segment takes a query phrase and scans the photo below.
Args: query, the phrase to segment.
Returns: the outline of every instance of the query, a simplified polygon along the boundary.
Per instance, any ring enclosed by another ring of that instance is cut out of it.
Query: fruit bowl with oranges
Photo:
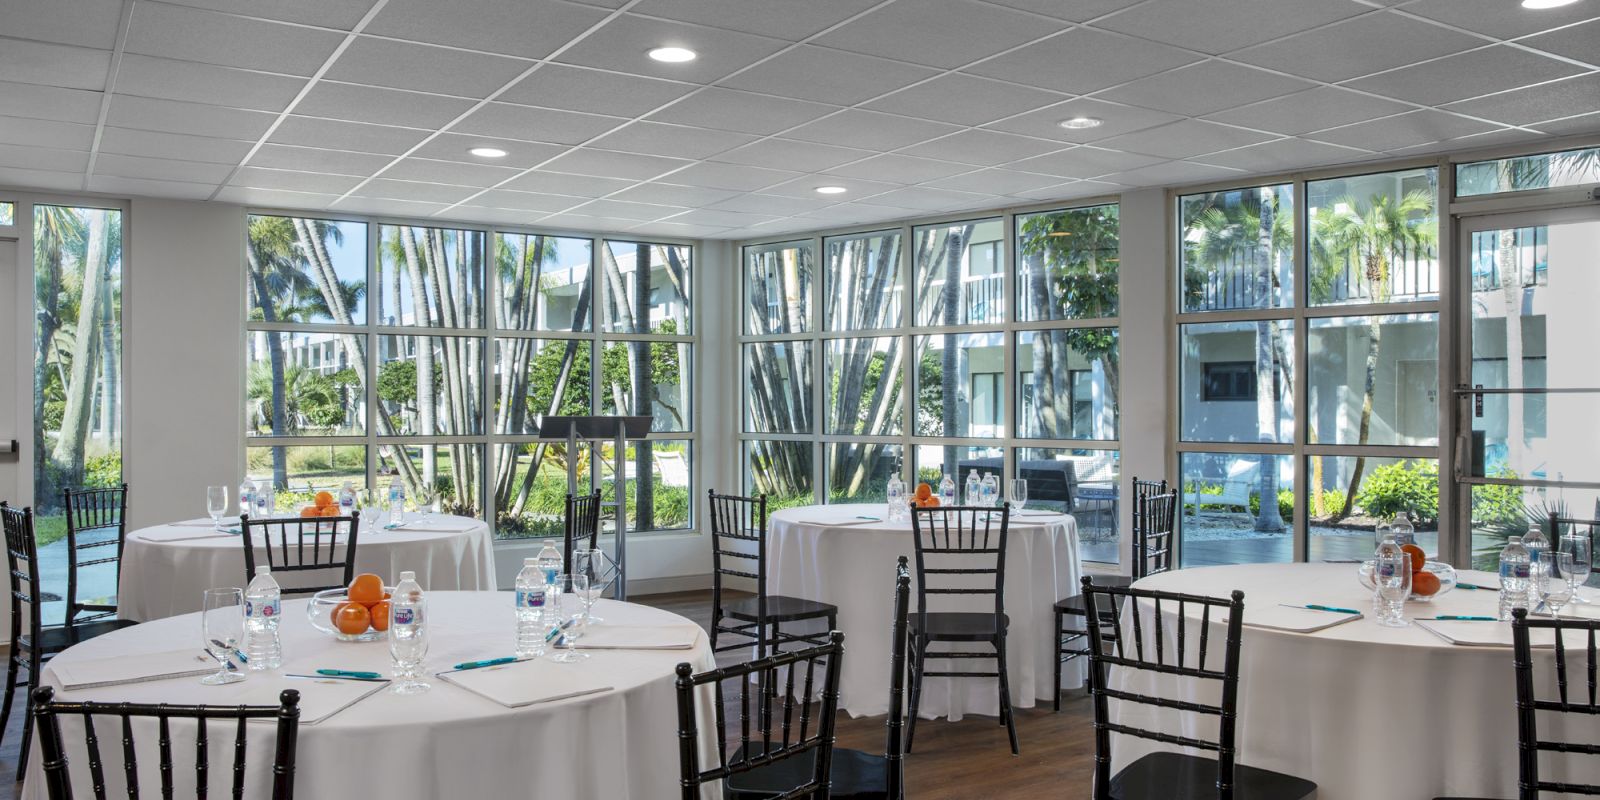
[[[908,504],[912,508],[933,508],[940,506],[940,501],[930,484],[923,482],[918,484]]]
[[[377,641],[385,638],[390,619],[389,604],[393,589],[385,585],[379,576],[368,572],[356,576],[348,587],[324,590],[313,595],[307,606],[307,616],[313,627],[342,641],[359,642]]]
[[[312,504],[302,507],[299,511],[299,516],[303,518],[314,517],[337,517],[341,515],[341,508],[331,493],[326,491],[320,491],[315,494]]]
[[[1412,591],[1407,600],[1414,602],[1430,602],[1455,588],[1457,581],[1456,570],[1451,566],[1443,562],[1426,559],[1425,552],[1416,544],[1406,544],[1401,548],[1411,556],[1412,574]],[[1362,562],[1358,570],[1358,576],[1363,586],[1370,590],[1376,589],[1373,579],[1375,560],[1369,559]]]

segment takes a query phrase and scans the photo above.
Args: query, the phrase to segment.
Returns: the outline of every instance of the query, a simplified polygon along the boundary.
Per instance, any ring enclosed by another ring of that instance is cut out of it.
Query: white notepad
[[[687,650],[693,647],[700,633],[700,628],[690,625],[646,626],[601,625],[590,625],[576,642],[576,648],[581,649],[664,650]]]
[[[447,520],[430,520],[426,522],[412,522],[393,528],[384,527],[384,531],[448,532],[464,532],[472,529],[478,524],[474,522]]]
[[[215,524],[212,519],[208,518],[200,518],[170,523],[172,526],[185,527],[191,527],[214,528]],[[225,516],[221,518],[221,522],[224,527],[228,527],[237,528],[240,524],[240,518],[237,516]]]
[[[208,692],[195,695],[207,704],[273,706],[279,705],[281,692],[288,688],[300,692],[300,724],[307,725],[318,723],[389,687],[390,681],[366,681],[314,678],[300,679],[268,674],[253,673],[245,681],[220,687],[206,687]],[[226,696],[208,696],[211,688],[228,689]]]
[[[195,648],[99,659],[73,661],[69,663],[56,662],[51,669],[62,684],[64,691],[76,691],[101,687],[206,675],[218,671],[218,662]]]
[[[597,693],[611,691],[613,687],[598,683],[594,675],[581,664],[565,664],[536,659],[497,666],[437,673],[440,679],[504,706],[514,708]]]
[[[1350,614],[1282,606],[1258,606],[1248,608],[1242,622],[1244,626],[1302,633],[1312,633],[1364,618],[1363,614]]]
[[[811,525],[821,527],[845,527],[874,524],[883,521],[879,520],[849,519],[850,520],[826,520],[806,519],[799,521],[803,524]]]

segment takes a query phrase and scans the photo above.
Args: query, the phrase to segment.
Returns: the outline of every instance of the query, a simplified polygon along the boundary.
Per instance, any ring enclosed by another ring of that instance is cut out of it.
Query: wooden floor
[[[1061,714],[1051,713],[1048,703],[1032,709],[1018,709],[1016,716],[1021,756],[1011,756],[1005,731],[993,717],[968,716],[959,722],[919,720],[915,752],[907,756],[907,797],[919,800],[988,800],[1042,798],[1069,800],[1088,797],[1093,754],[1092,709],[1082,690],[1068,692]],[[854,719],[841,712],[838,722],[838,745],[874,753],[883,753],[886,717]],[[635,597],[634,601],[673,611],[706,626],[710,619],[710,594],[701,592]],[[15,774],[21,731],[21,693],[0,747],[0,774]],[[724,652],[718,659],[723,664],[737,662],[737,654]],[[663,776],[661,780],[675,783],[676,776]],[[15,785],[13,797],[19,797],[21,786]]]

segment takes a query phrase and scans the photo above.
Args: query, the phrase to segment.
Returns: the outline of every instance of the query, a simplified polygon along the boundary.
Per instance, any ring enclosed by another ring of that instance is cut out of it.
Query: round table
[[[1226,598],[1234,588],[1244,592],[1237,737],[1239,763],[1288,773],[1318,783],[1318,800],[1370,798],[1515,797],[1518,774],[1514,678],[1511,647],[1456,645],[1414,621],[1406,628],[1382,627],[1373,619],[1371,593],[1358,583],[1355,564],[1303,563],[1226,566],[1179,570],[1144,578],[1135,587]],[[1366,617],[1310,633],[1251,626],[1252,610],[1264,622],[1284,604],[1302,605],[1310,603],[1361,610]],[[1215,739],[1215,719],[1112,701],[1112,719],[1136,727]],[[1215,681],[1203,689],[1144,671],[1112,668],[1110,682],[1115,688],[1214,703],[1220,698]],[[1407,603],[1406,618],[1446,615],[1496,615],[1497,591],[1457,589],[1428,603]],[[1114,770],[1163,745],[1116,735],[1112,744]],[[1600,733],[1600,723],[1578,731],[1540,717],[1540,736],[1571,733],[1570,741],[1592,742]],[[1573,775],[1560,768],[1585,759],[1571,756],[1541,762],[1542,778],[1595,780],[1596,774]],[[1225,616],[1213,608],[1209,666],[1220,670]],[[1553,672],[1553,651],[1536,653],[1535,667],[1540,687]],[[1460,581],[1498,587],[1493,573],[1462,571]],[[1167,645],[1175,643],[1174,607],[1163,604]],[[1189,648],[1195,647],[1199,613],[1190,612]],[[1154,617],[1149,603],[1142,603],[1141,617],[1148,625]],[[1475,622],[1451,625],[1508,626],[1507,622]]]
[[[146,621],[199,610],[205,588],[247,585],[240,535],[215,531],[209,518],[153,526],[128,533],[122,554],[118,597],[119,613],[123,618]],[[415,571],[420,585],[438,590],[496,590],[492,536],[486,522],[466,517],[435,515],[424,523],[408,512],[406,528],[365,530],[358,537],[356,572],[373,572],[393,581],[404,570]],[[266,563],[264,547],[257,546],[257,563]],[[323,583],[340,583],[337,575]]]
[[[541,796],[630,800],[680,798],[674,666],[687,661],[698,671],[714,668],[714,659],[703,631],[688,650],[590,650],[591,657],[575,664],[548,664],[552,668],[580,670],[614,690],[511,709],[431,675],[460,662],[509,655],[514,641],[513,601],[510,592],[430,592],[426,595],[433,624],[425,667],[432,689],[420,695],[399,696],[382,689],[312,724],[302,723],[298,734],[296,795],[303,798],[366,797],[425,800],[449,797],[521,797],[536,785]],[[232,689],[258,683],[263,697],[317,682],[282,677],[326,667],[391,673],[387,642],[345,643],[314,630],[306,620],[303,599],[284,602],[284,666],[275,672],[248,672],[246,682],[210,688],[189,677],[61,693],[57,670],[76,661],[200,647],[200,614],[189,614],[134,626],[76,645],[57,656],[43,671],[42,684],[58,688],[58,699],[148,702],[203,703]],[[695,625],[668,611],[603,599],[593,609],[606,625]],[[273,738],[271,725],[263,725],[249,735],[247,797],[268,795]],[[158,796],[157,738],[152,721],[148,730],[135,730],[144,796]],[[181,796],[193,796],[193,727],[180,732],[174,722],[174,771]],[[64,737],[75,788],[84,793],[90,786],[81,730]],[[233,750],[217,738],[211,748],[214,796],[224,796]],[[120,746],[113,735],[109,748],[102,737],[111,795],[123,796]],[[34,743],[23,799],[44,798],[38,743]],[[212,736],[231,739],[232,730],[218,725]],[[715,751],[713,737],[701,749]]]
[[[911,521],[896,523],[859,519],[863,516],[885,518],[884,504],[848,504],[787,508],[770,515],[767,592],[831,603],[839,608],[838,625],[846,634],[839,707],[858,717],[887,713],[890,664],[889,629],[892,622],[895,566],[899,556],[906,556],[913,566],[912,614],[916,613],[914,544]],[[1026,511],[1012,516],[1007,539],[1005,609],[1010,618],[1007,651],[1012,704],[1026,709],[1052,697],[1058,643],[1052,607],[1057,600],[1077,593],[1080,571],[1075,520],[1069,515]],[[998,714],[997,683],[991,679],[926,678],[918,716],[929,719],[945,716],[958,721],[965,713]],[[989,598],[949,597],[935,600],[931,610],[993,610]],[[1064,687],[1079,685],[1081,668],[1075,661],[1064,676]],[[958,667],[978,669],[982,661]],[[941,669],[933,660],[929,669]]]

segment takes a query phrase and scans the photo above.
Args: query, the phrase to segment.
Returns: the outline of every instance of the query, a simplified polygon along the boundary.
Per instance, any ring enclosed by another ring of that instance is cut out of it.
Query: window
[[[1220,401],[1254,401],[1256,397],[1256,372],[1254,363],[1247,361],[1234,361],[1232,362],[1213,362],[1203,364],[1202,400],[1207,402]]]
[[[0,226],[11,226],[15,225],[15,205],[11,202],[0,202]]]
[[[1468,197],[1506,192],[1516,192],[1600,183],[1600,147],[1560,152],[1456,164],[1456,197]]]

